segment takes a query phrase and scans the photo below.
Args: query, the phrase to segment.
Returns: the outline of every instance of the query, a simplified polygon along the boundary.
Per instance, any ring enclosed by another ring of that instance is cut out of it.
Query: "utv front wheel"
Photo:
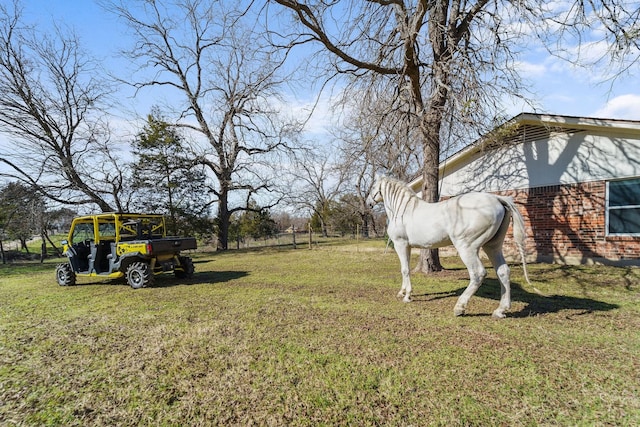
[[[68,263],[64,263],[58,265],[56,269],[56,277],[57,281],[60,286],[71,286],[75,285],[76,278],[75,274]]]
[[[148,264],[143,262],[134,262],[128,266],[125,274],[127,282],[133,289],[137,289],[145,287],[152,285],[153,281],[153,274]]]

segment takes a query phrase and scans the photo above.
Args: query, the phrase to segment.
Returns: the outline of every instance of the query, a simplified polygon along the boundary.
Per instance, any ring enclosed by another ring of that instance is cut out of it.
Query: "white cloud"
[[[536,63],[525,61],[518,61],[515,65],[520,75],[525,78],[534,79],[542,78],[546,75],[548,71],[546,66],[542,63]]]
[[[300,120],[305,120],[304,132],[310,136],[323,136],[327,134],[338,125],[339,119],[343,112],[343,107],[336,107],[336,104],[342,95],[340,92],[336,93],[323,92],[318,99],[316,94],[308,94],[305,99],[299,99],[292,94],[286,98],[280,109],[283,113],[288,114]]]
[[[640,94],[624,94],[611,99],[593,114],[595,117],[608,118],[634,120],[640,120]]]

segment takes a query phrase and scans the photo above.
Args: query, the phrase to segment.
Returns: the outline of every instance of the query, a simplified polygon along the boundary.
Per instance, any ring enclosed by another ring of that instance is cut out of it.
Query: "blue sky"
[[[553,114],[636,120],[640,120],[640,103],[639,64],[628,74],[612,82],[601,83],[602,71],[591,68],[578,68],[552,57],[540,46],[531,46],[520,59],[521,73],[532,82],[531,90],[537,94],[535,102],[541,107],[541,111]],[[62,23],[75,30],[85,48],[97,57],[104,58],[108,68],[113,68],[118,60],[118,50],[126,45],[126,32],[122,25],[112,16],[104,12],[97,4],[95,0],[23,0],[25,17],[30,21],[36,23],[44,29],[53,22]],[[329,105],[318,108],[316,116],[310,121],[310,126],[315,126],[316,131],[325,123],[329,123]],[[523,111],[530,111],[531,107],[516,105],[505,105],[507,115],[516,115]],[[306,100],[299,102],[309,104],[314,97],[314,93],[300,94],[291,97],[295,99]],[[138,109],[148,108],[150,100]],[[293,110],[306,107],[302,104]],[[143,115],[149,111],[137,111]],[[576,47],[588,52],[584,47]],[[597,46],[589,48],[597,50]]]

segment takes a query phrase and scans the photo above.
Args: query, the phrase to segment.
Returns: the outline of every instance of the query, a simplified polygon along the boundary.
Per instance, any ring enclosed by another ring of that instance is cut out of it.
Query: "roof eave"
[[[640,136],[640,121],[572,116],[543,114],[524,112],[515,116],[501,125],[496,127],[493,131],[470,144],[447,158],[441,163],[439,168],[440,178],[444,175],[445,168],[450,169],[483,149],[488,136],[502,128],[507,126],[531,124],[532,125],[543,125],[555,127],[564,127],[574,129],[589,130],[593,131],[597,129],[610,129],[615,128],[617,132],[624,133],[632,133]],[[422,177],[419,177],[409,183],[410,187],[417,192],[421,191],[422,183]]]

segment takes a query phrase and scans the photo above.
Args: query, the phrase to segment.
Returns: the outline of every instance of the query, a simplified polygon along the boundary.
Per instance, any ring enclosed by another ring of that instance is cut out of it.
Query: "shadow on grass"
[[[161,275],[157,278],[152,288],[163,288],[181,285],[189,285],[214,284],[223,283],[243,278],[250,274],[246,271],[209,271],[205,272],[196,272],[192,278],[188,279],[180,279],[168,276],[166,278]]]
[[[511,290],[512,302],[522,302],[526,304],[521,311],[510,311],[507,316],[514,318],[519,318],[559,312],[565,310],[572,310],[579,311],[573,315],[582,315],[597,312],[611,311],[620,307],[619,305],[604,302],[589,298],[577,297],[562,295],[545,295],[529,292],[516,283],[511,283]],[[498,279],[486,279],[471,300],[475,297],[480,297],[492,299],[498,302],[500,298],[500,285]],[[465,290],[466,286],[452,291],[420,294],[416,295],[418,301],[428,302],[448,298],[459,297]],[[480,314],[471,314],[466,316],[491,316],[490,312]]]
[[[149,286],[148,289],[161,288],[166,288],[183,285],[189,286],[192,285],[215,284],[223,283],[243,278],[250,274],[246,271],[209,271],[205,272],[196,272],[192,278],[177,278],[171,273],[160,274],[155,277],[153,285]],[[94,277],[88,279],[83,277],[81,283],[77,283],[72,287],[98,285],[129,286],[124,278],[114,279],[102,279]]]

